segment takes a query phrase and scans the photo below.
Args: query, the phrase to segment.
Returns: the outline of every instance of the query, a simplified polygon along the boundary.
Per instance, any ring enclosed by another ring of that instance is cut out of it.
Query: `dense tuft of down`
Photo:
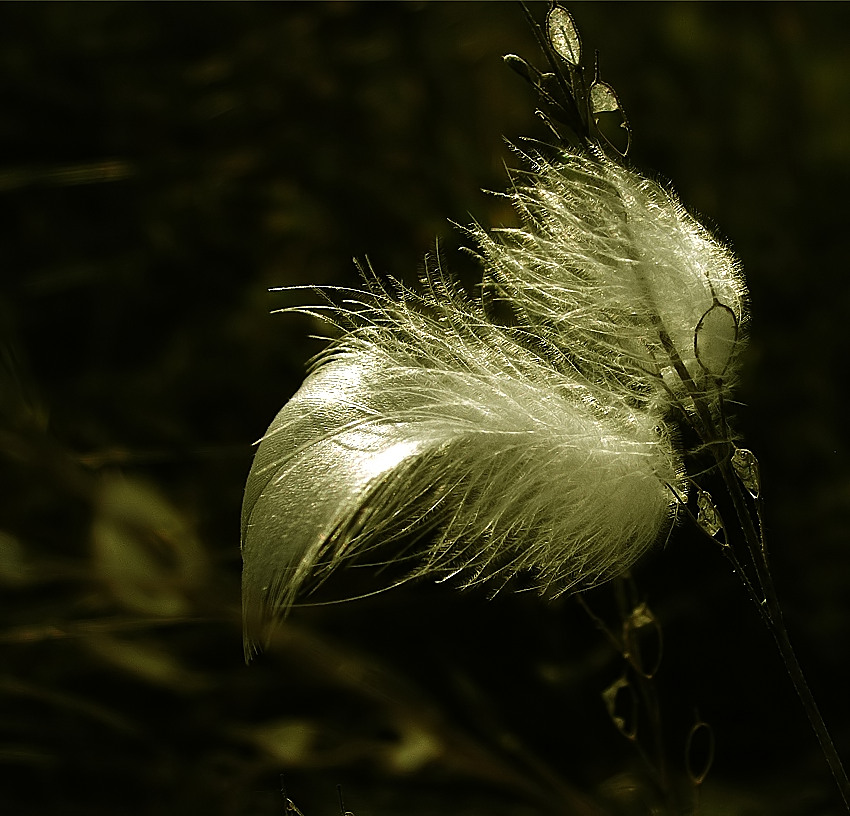
[[[712,403],[719,397],[717,377],[722,376],[722,389],[730,388],[746,316],[746,290],[736,256],[688,213],[673,192],[601,155],[564,153],[556,163],[539,156],[524,156],[531,167],[507,195],[524,221],[523,228],[496,231],[492,236],[475,228],[489,276],[528,324],[548,329],[565,354],[587,377],[617,393],[633,395],[653,403],[663,413],[672,401],[687,409],[695,391]],[[696,348],[695,331],[708,312],[700,345]],[[683,381],[684,369],[692,380],[690,390]],[[676,357],[685,367],[676,371]]]
[[[679,461],[657,418],[612,395],[602,395],[590,383],[571,375],[558,351],[538,342],[536,350],[524,337],[526,331],[499,327],[441,278],[432,278],[427,296],[400,288],[392,294],[375,286],[354,305],[337,310],[351,328],[328,351],[261,440],[248,482],[243,512],[244,598],[247,643],[252,650],[268,623],[283,614],[307,580],[382,543],[421,533],[419,558],[410,575],[457,576],[466,585],[489,579],[505,580],[522,569],[537,572],[542,587],[558,593],[578,584],[593,584],[625,570],[670,527],[676,501],[672,488],[684,495]]]
[[[345,304],[312,311],[344,329],[262,438],[246,488],[242,527],[246,642],[249,653],[304,589],[341,563],[368,553],[379,561],[382,543],[404,541],[411,576],[456,577],[464,586],[491,579],[502,583],[521,570],[536,573],[542,590],[555,593],[599,582],[625,570],[668,530],[687,491],[673,423],[686,419],[705,443],[711,442],[742,344],[746,293],[735,257],[684,209],[672,192],[599,154],[562,153],[557,162],[529,155],[530,169],[508,195],[524,220],[523,227],[492,233],[473,227],[485,268],[485,290],[508,302],[515,320],[497,324],[481,302],[467,299],[439,272],[426,276],[421,294],[398,285],[390,291],[373,280]]]

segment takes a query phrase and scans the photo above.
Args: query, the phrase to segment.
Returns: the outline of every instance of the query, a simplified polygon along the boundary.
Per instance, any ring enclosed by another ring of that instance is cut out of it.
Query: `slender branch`
[[[717,462],[734,505],[756,570],[760,586],[764,593],[764,604],[767,614],[762,616],[775,640],[789,676],[805,710],[842,797],[845,806],[850,813],[850,780],[794,651],[784,621],[781,608],[767,561],[763,537],[763,525],[760,525],[761,535],[757,533],[739,482],[728,459]]]

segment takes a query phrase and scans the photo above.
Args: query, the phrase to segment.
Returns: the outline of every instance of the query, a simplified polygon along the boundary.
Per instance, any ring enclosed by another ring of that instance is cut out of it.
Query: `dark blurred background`
[[[267,653],[246,668],[241,654],[239,511],[253,443],[299,385],[322,328],[305,317],[270,314],[294,300],[272,286],[357,283],[352,257],[368,257],[378,272],[413,281],[438,237],[446,265],[471,282],[478,274],[451,222],[509,223],[504,202],[481,191],[505,188],[506,139],[547,135],[533,113],[534,93],[500,61],[510,51],[543,65],[520,6],[512,3],[5,4],[0,9],[0,585],[0,801],[6,814],[284,815],[279,779],[305,816],[338,813],[337,784],[357,816],[393,814],[632,814],[677,812],[652,785],[635,745],[617,732],[601,695],[623,672],[623,660],[572,598],[546,603],[529,593],[487,596],[424,583],[345,605],[297,608]],[[600,48],[602,75],[617,90],[633,125],[635,166],[673,180],[682,198],[732,241],[744,264],[752,295],[751,345],[737,424],[761,461],[774,570],[793,638],[841,750],[850,757],[850,563],[846,332],[850,294],[847,254],[850,175],[850,7],[844,4],[603,4],[573,5],[586,49]],[[717,744],[714,766],[700,792],[703,814],[831,814],[841,812],[828,772],[767,633],[719,554],[684,527],[634,574],[665,635],[662,665],[652,685],[663,719],[639,718],[639,738],[653,754],[656,731],[683,803],[689,800],[684,741],[697,715],[712,725]],[[610,616],[614,587],[587,594],[590,607]]]

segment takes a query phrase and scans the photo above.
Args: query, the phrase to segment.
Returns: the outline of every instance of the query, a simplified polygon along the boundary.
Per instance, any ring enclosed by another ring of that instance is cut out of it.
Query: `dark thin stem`
[[[850,782],[842,762],[794,651],[785,626],[781,619],[777,620],[774,618],[771,630],[784,661],[789,675],[802,702],[840,792],[846,808],[850,812]],[[781,614],[777,607],[776,614]]]
[[[846,809],[850,812],[850,780],[793,649],[785,624],[769,566],[764,538],[764,527],[759,505],[756,509],[759,524],[757,529],[739,480],[732,467],[729,455],[732,444],[714,448],[715,460],[735,509],[762,595],[759,599],[754,586],[744,572],[735,553],[727,545],[725,554],[737,569],[749,593],[758,604],[760,613],[776,643],[790,679],[799,697],[819,742],[823,754],[837,784]],[[662,334],[662,342],[670,355],[678,374],[690,392],[698,415],[707,429],[714,430],[711,415],[689,376],[683,376],[674,348],[669,349]],[[725,544],[732,545],[727,535]],[[723,431],[728,431],[723,420]],[[729,438],[727,433],[719,438]]]
[[[794,651],[786,628],[768,564],[764,537],[764,528],[758,506],[759,529],[757,530],[739,481],[731,465],[730,454],[733,448],[730,441],[719,447],[712,445],[716,462],[733,503],[755,571],[762,598],[756,597],[755,589],[732,551],[726,553],[733,565],[737,564],[739,573],[750,594],[759,605],[761,615],[776,642],[790,679],[802,703],[841,794],[846,809],[850,812],[850,781]],[[717,435],[713,418],[701,392],[681,358],[652,300],[649,287],[643,275],[637,276],[651,306],[649,312],[662,346],[692,401],[696,414],[690,421],[705,444],[720,439],[729,440],[728,434]],[[727,430],[721,416],[722,430]],[[727,536],[726,545],[732,545]]]
[[[787,631],[771,574],[768,567],[762,535],[757,532],[739,482],[731,468],[730,461],[726,459],[718,463],[741,525],[756,571],[760,587],[764,594],[763,604],[766,608],[766,615],[762,615],[776,643],[790,678],[805,710],[840,792],[846,808],[850,813],[850,781],[794,651]]]
[[[728,537],[726,543],[722,545],[722,554],[726,557],[730,564],[734,573],[737,574],[744,585],[751,599],[755,605],[766,626],[770,629],[771,623],[770,615],[763,601],[749,577],[733,548],[728,542]]]

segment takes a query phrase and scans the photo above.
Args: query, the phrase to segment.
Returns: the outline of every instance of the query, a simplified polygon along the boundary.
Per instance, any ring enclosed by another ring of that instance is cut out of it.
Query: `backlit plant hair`
[[[367,273],[363,290],[326,292],[325,304],[296,310],[323,317],[341,331],[262,437],[247,483],[242,517],[243,587],[246,651],[250,656],[304,590],[336,568],[396,541],[408,569],[404,577],[454,578],[462,587],[487,581],[497,588],[520,572],[531,572],[548,595],[591,586],[623,573],[654,544],[665,539],[678,516],[689,515],[731,562],[775,639],[849,810],[850,784],[790,644],[770,574],[761,515],[758,463],[751,451],[736,446],[726,415],[744,341],[748,296],[738,262],[731,250],[693,217],[669,188],[634,171],[625,160],[632,134],[615,91],[600,79],[598,62],[589,81],[576,26],[565,8],[553,3],[538,37],[549,66],[543,73],[515,55],[505,60],[533,85],[557,144],[518,150],[524,165],[507,196],[522,219],[521,227],[490,232],[476,225],[470,229],[484,266],[484,289],[510,307],[511,320],[497,320],[487,299],[472,300],[434,263],[428,268],[418,291]],[[710,495],[693,481],[707,462],[726,487],[729,509],[721,512]],[[681,438],[697,440],[686,451]]]

